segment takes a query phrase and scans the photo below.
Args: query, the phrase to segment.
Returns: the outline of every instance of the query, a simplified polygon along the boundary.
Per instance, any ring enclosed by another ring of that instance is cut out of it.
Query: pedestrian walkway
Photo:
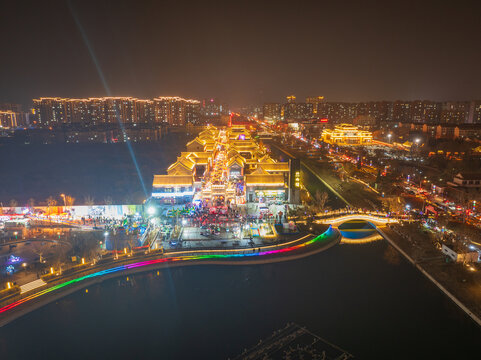
[[[39,279],[28,283],[21,286],[20,287],[20,293],[22,294],[29,291],[33,290],[42,286],[46,285],[46,281],[45,283],[42,279]]]

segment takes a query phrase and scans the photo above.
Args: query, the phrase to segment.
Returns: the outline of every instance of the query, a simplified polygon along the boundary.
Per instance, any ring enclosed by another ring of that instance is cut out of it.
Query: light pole
[[[389,143],[391,143],[391,140],[392,134],[390,133],[387,135]]]

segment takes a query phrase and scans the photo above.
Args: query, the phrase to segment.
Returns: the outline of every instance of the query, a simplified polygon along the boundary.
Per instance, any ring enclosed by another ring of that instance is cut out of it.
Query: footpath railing
[[[276,244],[246,248],[226,249],[199,249],[185,250],[181,249],[164,252],[161,250],[153,250],[122,255],[118,259],[112,258],[106,261],[101,261],[93,265],[89,264],[81,265],[76,269],[67,275],[47,275],[42,278],[47,284],[32,291],[21,294],[19,292],[12,294],[0,299],[0,308],[21,300],[41,291],[48,289],[60,284],[102,271],[107,270],[126,265],[130,265],[139,261],[143,261],[203,255],[223,255],[227,256],[232,255],[244,255],[267,251],[284,249],[306,241],[314,235],[308,234],[300,238],[290,241]]]

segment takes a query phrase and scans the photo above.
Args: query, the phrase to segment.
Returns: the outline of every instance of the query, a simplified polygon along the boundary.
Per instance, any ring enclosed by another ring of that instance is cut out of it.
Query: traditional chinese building
[[[372,132],[364,130],[360,130],[357,126],[346,124],[341,124],[332,129],[326,129],[322,131],[321,137],[322,141],[334,145],[350,146],[363,145],[370,145],[372,142]]]

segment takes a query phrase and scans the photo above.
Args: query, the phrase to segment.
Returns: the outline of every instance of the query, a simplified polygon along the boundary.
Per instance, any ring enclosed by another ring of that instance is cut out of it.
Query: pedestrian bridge
[[[356,221],[362,220],[367,222],[371,224],[375,227],[379,226],[383,226],[389,223],[395,223],[399,221],[399,218],[388,217],[384,214],[354,213],[349,213],[345,214],[334,214],[330,216],[321,217],[316,220],[315,223],[329,224],[333,226],[333,227],[337,227],[346,222],[351,221]]]

